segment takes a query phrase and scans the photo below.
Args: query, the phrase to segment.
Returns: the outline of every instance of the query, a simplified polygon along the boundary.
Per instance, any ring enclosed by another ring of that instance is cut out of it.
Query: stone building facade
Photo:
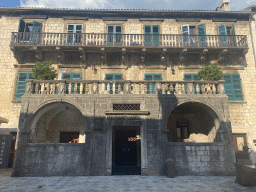
[[[0,112],[1,117],[8,119],[8,123],[0,124],[0,133],[18,132],[16,146],[13,176],[84,175],[107,175],[122,174],[165,175],[165,160],[170,157],[175,161],[177,175],[234,175],[233,163],[237,157],[241,158],[241,143],[252,147],[249,158],[254,162],[255,117],[254,100],[255,54],[253,40],[255,36],[255,25],[252,11],[234,12],[228,10],[227,1],[222,1],[225,5],[221,4],[217,11],[173,11],[125,10],[61,9],[32,8],[0,8],[1,69],[0,74],[1,81],[0,98],[1,105]],[[59,76],[55,80],[39,81],[33,79],[31,73],[36,61],[42,61],[51,60]],[[205,65],[218,65],[225,74],[224,81],[214,81],[208,82],[199,80],[196,75]]]

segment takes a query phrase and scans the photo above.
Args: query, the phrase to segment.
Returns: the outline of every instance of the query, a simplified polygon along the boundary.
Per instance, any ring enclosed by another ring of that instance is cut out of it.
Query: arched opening
[[[216,114],[211,108],[204,104],[197,102],[186,102],[176,107],[171,113],[168,118],[167,127],[168,131],[167,136],[169,142],[212,142],[216,141],[217,133],[220,127],[220,120]]]
[[[31,124],[31,129],[30,142],[33,143],[85,143],[85,136],[84,132],[86,127],[84,118],[82,114],[77,107],[71,104],[62,102],[63,103],[52,103],[47,105],[43,107],[36,113],[32,119]]]

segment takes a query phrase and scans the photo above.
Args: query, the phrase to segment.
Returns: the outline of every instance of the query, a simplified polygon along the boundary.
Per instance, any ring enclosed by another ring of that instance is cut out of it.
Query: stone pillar
[[[187,81],[186,88],[187,94],[194,94],[193,83],[189,81]]]

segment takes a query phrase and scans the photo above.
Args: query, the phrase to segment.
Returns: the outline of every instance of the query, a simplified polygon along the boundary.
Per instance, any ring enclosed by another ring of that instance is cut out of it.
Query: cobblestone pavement
[[[7,170],[0,170],[0,191],[3,192],[9,191],[20,192],[38,192],[45,191],[49,192],[54,191],[62,192],[67,191],[71,192],[80,191],[89,191],[91,192],[102,191],[106,192],[111,191],[117,192],[122,191],[126,192],[130,191],[149,192],[153,191],[160,192],[192,192],[196,191],[201,192],[256,192],[256,187],[244,187],[238,184],[235,184],[235,176],[178,176],[174,178],[168,178],[165,176],[103,176],[57,177],[11,177],[11,169]]]

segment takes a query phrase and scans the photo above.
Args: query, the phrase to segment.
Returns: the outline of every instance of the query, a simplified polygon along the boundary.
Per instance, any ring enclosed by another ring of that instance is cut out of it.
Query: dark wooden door
[[[112,160],[113,158],[112,167],[112,174],[125,175],[136,175],[141,174],[140,157],[140,145],[139,128],[133,127],[115,127],[113,131]]]
[[[246,134],[240,133],[241,134],[238,133],[234,134],[233,135],[234,149],[235,151],[236,159],[249,159],[249,154],[243,151],[243,148],[241,144],[243,143],[244,146],[248,146],[247,143]]]

